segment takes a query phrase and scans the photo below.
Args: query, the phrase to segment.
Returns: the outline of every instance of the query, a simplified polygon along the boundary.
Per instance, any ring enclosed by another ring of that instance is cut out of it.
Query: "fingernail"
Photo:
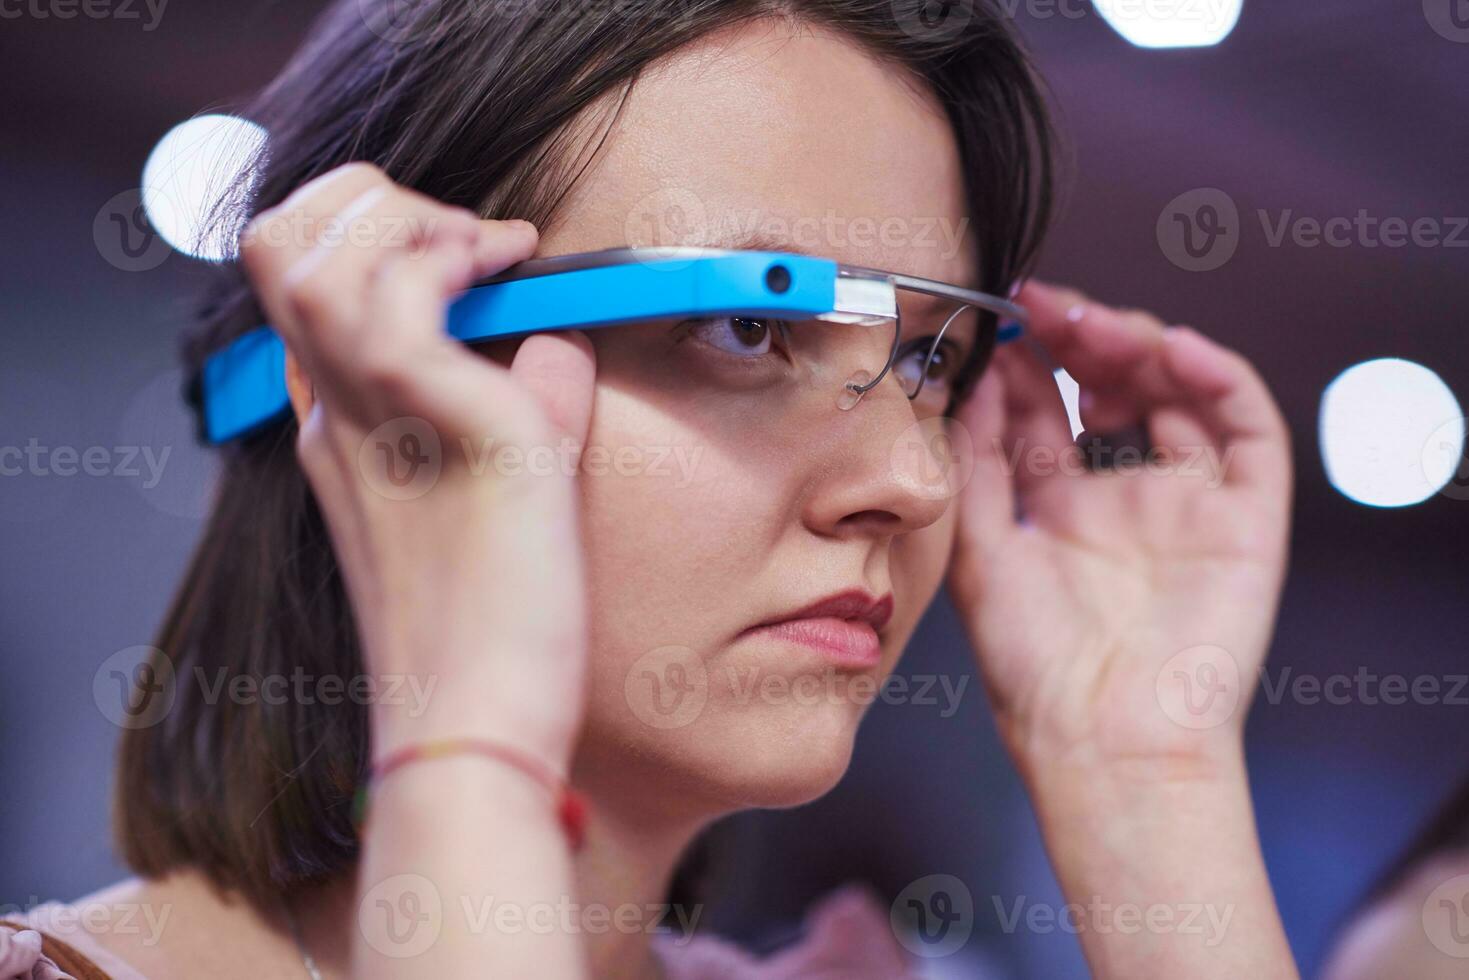
[[[1065,315],[1065,319],[1071,323],[1078,323],[1085,317],[1087,310],[1086,304],[1082,303],[1078,303],[1070,308]]]

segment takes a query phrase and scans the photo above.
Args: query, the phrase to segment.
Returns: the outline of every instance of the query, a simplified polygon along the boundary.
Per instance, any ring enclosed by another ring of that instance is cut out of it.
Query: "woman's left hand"
[[[1244,714],[1271,635],[1285,561],[1291,486],[1290,450],[1286,425],[1260,377],[1243,357],[1187,327],[1169,328],[1149,313],[1109,308],[1072,291],[1031,282],[1016,298],[1030,312],[1030,333],[1081,386],[1081,416],[1089,434],[1144,425],[1151,447],[1143,465],[1106,472],[1087,472],[1049,367],[1024,342],[1004,348],[959,417],[975,444],[976,471],[960,496],[959,536],[949,586],[979,655],[1001,730],[1023,770],[1033,764],[1191,769],[1238,752]]]

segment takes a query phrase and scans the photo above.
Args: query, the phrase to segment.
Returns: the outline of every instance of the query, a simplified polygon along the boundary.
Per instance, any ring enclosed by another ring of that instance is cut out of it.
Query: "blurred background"
[[[1469,396],[1469,5],[1459,0],[1339,0],[1326,4],[1178,0],[1191,13],[1159,26],[1137,12],[1147,4],[1106,3],[1111,20],[1084,0],[1006,0],[1049,82],[1069,148],[1066,204],[1039,271],[1114,303],[1144,307],[1222,338],[1258,363],[1292,423],[1299,476],[1292,565],[1273,654],[1249,724],[1249,749],[1263,844],[1292,945],[1305,972],[1317,972],[1344,914],[1469,768],[1465,552],[1469,473],[1463,464],[1463,404]],[[205,263],[178,253],[135,219],[145,162],[175,126],[205,114],[230,112],[280,68],[322,4],[319,0],[123,0],[83,7],[56,0],[25,0],[0,7],[1,175],[6,233],[0,246],[0,641],[7,678],[1,689],[0,901],[11,906],[78,896],[123,875],[109,848],[108,803],[116,728],[108,713],[107,668],[149,641],[202,522],[213,472],[179,400],[173,345]],[[936,603],[899,670],[915,683],[942,676],[950,686],[872,708],[849,778],[825,800],[798,810],[740,818],[735,836],[761,857],[740,863],[707,924],[758,945],[781,937],[814,898],[857,875],[889,899],[937,874],[958,877],[972,899],[972,932],[959,951],[934,962],[936,975],[1085,977],[1074,935],[1009,922],[1011,909],[1062,905],[1021,787],[997,740],[950,607]],[[1280,693],[1282,680],[1352,678],[1345,704]],[[1383,678],[1436,679],[1438,693],[1388,704]]]

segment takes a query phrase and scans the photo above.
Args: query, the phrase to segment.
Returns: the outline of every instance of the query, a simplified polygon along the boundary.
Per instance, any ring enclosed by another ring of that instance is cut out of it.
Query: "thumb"
[[[586,335],[580,331],[533,334],[521,343],[510,366],[510,373],[533,397],[558,435],[571,439],[579,449],[583,446],[589,429],[593,403],[596,360],[594,350]]]
[[[959,554],[966,557],[971,550],[982,555],[995,551],[1003,551],[1004,541],[1015,525],[1016,500],[1010,461],[1005,450],[1007,411],[1004,381],[999,372],[992,367],[982,374],[979,384],[959,410],[956,421],[968,431],[974,451],[974,470],[959,499]]]

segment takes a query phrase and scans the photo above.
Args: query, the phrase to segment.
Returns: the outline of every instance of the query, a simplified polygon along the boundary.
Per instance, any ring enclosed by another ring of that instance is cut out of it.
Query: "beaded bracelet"
[[[353,810],[354,822],[360,830],[365,825],[370,795],[381,780],[397,769],[413,762],[469,754],[477,755],[503,762],[529,776],[548,789],[555,801],[558,819],[572,849],[579,850],[584,842],[587,817],[587,804],[554,769],[533,755],[504,744],[473,738],[446,738],[405,746],[396,750],[372,766],[356,793]]]

